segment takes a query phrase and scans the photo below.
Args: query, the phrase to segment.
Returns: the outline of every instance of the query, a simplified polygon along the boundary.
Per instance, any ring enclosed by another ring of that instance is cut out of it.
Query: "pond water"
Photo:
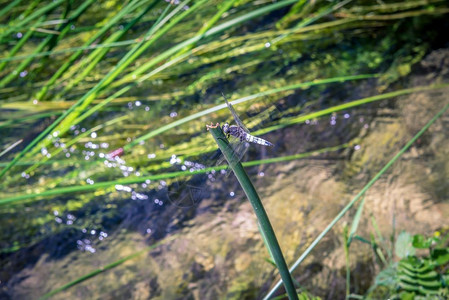
[[[234,108],[250,131],[274,144],[274,148],[251,144],[242,161],[266,160],[246,167],[267,211],[288,264],[292,264],[352,198],[449,100],[449,42],[443,31],[448,29],[444,17],[449,8],[443,0],[414,6],[399,2],[387,8],[376,1],[358,1],[339,7],[310,3],[303,7],[290,2],[259,17],[200,40],[189,49],[183,47],[142,74],[132,72],[200,31],[201,15],[211,19],[218,9],[214,4],[197,2],[169,7],[174,14],[198,10],[170,30],[112,81],[98,90],[78,115],[65,117],[66,127],[59,127],[30,151],[25,147],[79,99],[89,100],[89,94],[131,48],[111,48],[83,79],[75,80],[88,65],[87,52],[38,101],[36,95],[69,57],[54,55],[36,58],[20,76],[10,82],[1,81],[0,127],[0,172],[24,149],[28,153],[2,177],[0,197],[0,299],[36,299],[49,296],[53,299],[262,299],[279,278],[261,238],[253,210],[232,172],[228,177],[216,164],[219,151],[205,124],[233,120],[220,92],[236,101]],[[449,113],[438,119],[364,195],[365,206],[357,233],[368,240],[372,234],[380,232],[387,240],[401,231],[430,234],[443,228],[449,215],[449,139]],[[356,209],[352,210],[332,229],[292,275],[310,294],[329,299],[345,299],[344,226],[352,223]],[[54,51],[81,45],[108,18],[126,9],[113,2],[93,5]],[[352,293],[364,295],[380,270],[370,247],[362,243],[351,245]],[[169,4],[162,1],[143,1],[111,28],[125,28],[147,4],[148,13],[118,41],[142,37]],[[269,1],[223,1],[218,7],[234,4],[221,14],[220,25],[274,4]],[[127,90],[81,120],[82,114],[123,88]],[[25,54],[46,37],[38,35],[26,43]],[[18,39],[1,46],[7,57]],[[2,78],[18,66],[16,62],[8,62]],[[17,7],[10,12],[10,18],[25,8]],[[370,10],[383,17],[370,19]],[[355,21],[353,14],[361,14],[366,18]],[[368,98],[384,94],[382,100]],[[299,26],[298,20],[310,22]]]

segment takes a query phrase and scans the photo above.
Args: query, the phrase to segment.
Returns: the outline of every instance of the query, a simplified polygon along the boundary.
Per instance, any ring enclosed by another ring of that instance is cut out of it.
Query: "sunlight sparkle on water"
[[[96,251],[96,249],[91,246],[91,241],[87,239],[82,239],[84,240],[78,240],[77,243],[77,247],[79,250],[86,251],[91,253],[95,253]]]
[[[185,166],[190,167],[190,172],[194,172],[193,171],[205,169],[205,165],[198,163],[190,161],[186,161],[184,162]]]
[[[170,162],[170,164],[177,164],[181,163],[181,159],[175,156],[177,155],[173,154],[171,157]]]
[[[134,200],[147,200],[148,198],[148,196],[144,194],[143,194],[133,191],[132,194],[131,199]]]
[[[103,240],[104,238],[108,237],[108,234],[106,232],[100,231],[99,236],[99,240]]]
[[[41,148],[41,153],[44,157],[45,156],[48,154],[48,151],[46,147],[42,147],[44,148]]]
[[[115,189],[118,191],[132,192],[131,191],[133,190],[130,187],[118,184],[119,185],[115,185]]]
[[[85,148],[90,149],[98,149],[99,147],[99,145],[91,142],[87,142],[84,146]]]

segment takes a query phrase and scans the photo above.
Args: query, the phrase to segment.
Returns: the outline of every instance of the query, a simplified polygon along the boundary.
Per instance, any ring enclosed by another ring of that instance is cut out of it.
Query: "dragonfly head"
[[[229,134],[229,127],[230,127],[228,123],[225,123],[222,127],[223,132],[227,135]]]

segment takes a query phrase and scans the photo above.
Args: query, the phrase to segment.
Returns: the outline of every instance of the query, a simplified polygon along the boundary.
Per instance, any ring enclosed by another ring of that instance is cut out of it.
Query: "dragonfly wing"
[[[235,162],[240,162],[248,150],[250,144],[244,141],[243,142],[239,142],[239,144],[233,149],[234,151],[235,158]]]
[[[165,184],[166,197],[172,205],[181,208],[189,208],[198,205],[201,201],[209,196],[210,192],[207,186],[209,182],[208,174],[189,174],[190,172],[200,170],[206,168],[206,166],[213,166],[217,159],[217,153],[212,154],[208,153],[194,158],[194,160],[190,161],[186,160],[179,164],[173,164],[173,168],[177,171],[185,171],[187,175],[167,180],[166,185]]]
[[[230,145],[232,147],[233,151],[232,163],[241,161],[241,160],[245,154],[248,149],[249,144],[247,142],[243,142],[241,141],[237,138],[232,138],[232,142],[231,140]],[[224,155],[222,154],[218,161],[217,160],[216,166],[219,166],[225,163],[226,159]],[[228,166],[226,170],[226,178],[231,172],[231,168]]]
[[[229,109],[230,110],[237,125],[244,129],[247,133],[251,133],[249,131],[240,119],[237,114],[231,103],[229,103],[227,99],[224,95],[223,92],[222,94]]]
[[[235,151],[238,147],[240,143],[240,140],[232,136],[231,135],[229,143],[232,149]],[[227,163],[225,156],[221,153],[220,157],[218,159],[215,164],[215,166],[220,166],[226,163]]]

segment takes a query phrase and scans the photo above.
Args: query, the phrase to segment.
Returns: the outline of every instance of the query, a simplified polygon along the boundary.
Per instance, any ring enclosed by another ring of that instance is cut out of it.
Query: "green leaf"
[[[449,262],[449,248],[436,248],[438,249],[433,249],[432,253],[431,251],[431,256],[435,264],[436,263],[438,265],[443,265]]]
[[[420,249],[426,249],[430,247],[432,242],[432,240],[427,238],[422,235],[418,234],[413,236],[413,241],[412,243],[413,247]]]
[[[396,285],[397,281],[397,264],[392,264],[387,267],[380,272],[379,273],[376,277],[375,280],[375,285],[382,286],[386,286],[392,288]]]
[[[403,300],[414,300],[416,295],[415,293],[403,292],[400,295],[400,299]]]
[[[401,258],[405,258],[405,257],[414,255],[416,251],[415,250],[412,245],[412,237],[409,233],[405,232],[401,232],[398,237],[396,241],[395,248],[395,253],[397,257]]]

